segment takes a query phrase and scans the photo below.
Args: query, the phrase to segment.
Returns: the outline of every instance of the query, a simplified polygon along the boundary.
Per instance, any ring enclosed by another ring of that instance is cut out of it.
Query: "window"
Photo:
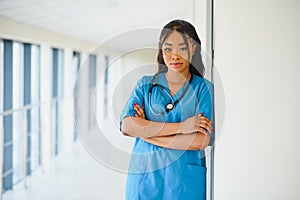
[[[24,106],[31,106],[26,110],[27,124],[27,146],[26,144],[27,152],[27,175],[30,175],[32,171],[38,167],[40,163],[39,161],[40,149],[40,114],[39,116],[40,108],[39,106],[40,100],[39,96],[40,92],[40,81],[39,83],[40,75],[40,60],[39,62],[40,56],[40,50],[38,46],[29,43],[25,43],[24,46],[24,90]]]
[[[97,60],[97,56],[95,55],[89,55],[89,121],[88,119],[89,128],[91,128],[94,124],[95,126],[96,120],[94,106],[93,102],[94,102],[93,100],[95,92],[96,80],[97,72],[96,74]]]
[[[13,105],[12,97],[13,73],[13,42],[10,40],[3,40],[3,66],[4,66],[3,70],[4,74],[3,83],[4,88],[3,93],[3,111],[7,111],[12,109]],[[12,156],[12,125],[13,127],[12,115],[7,115],[3,117],[4,135],[4,154],[3,177],[3,189],[5,190],[12,189],[13,181],[13,172],[12,168],[13,163]]]
[[[73,86],[75,87],[77,76],[78,71],[79,71],[81,60],[81,56],[79,52],[73,51],[73,78],[74,76]],[[74,128],[74,140],[75,142],[78,138],[78,132],[74,123],[75,130]],[[79,114],[79,109],[76,107],[75,108],[75,116],[79,116],[80,112]],[[75,106],[77,106],[77,104],[73,105]],[[77,95],[75,92],[74,95]]]
[[[105,56],[105,72],[104,87],[104,118],[107,117],[108,103],[107,104],[108,100],[107,100],[108,98],[108,88],[107,90],[108,86],[109,70],[109,57],[107,56]]]
[[[55,48],[53,48],[52,51],[52,94],[53,102],[51,106],[52,120],[51,125],[53,128],[52,133],[55,138],[55,146],[54,146],[56,156],[59,152],[61,147],[61,142],[62,118],[61,120],[62,113],[61,115],[62,106],[63,88],[63,50]]]
[[[4,44],[2,40],[0,38],[0,98],[0,112],[1,114],[3,112],[4,108],[4,71]],[[2,142],[4,138],[3,132],[4,133],[3,121],[3,117],[0,113],[0,140]],[[4,158],[3,157],[4,153],[3,151],[4,149],[2,145],[1,144],[0,155],[0,160],[1,168],[0,166],[1,172],[2,175],[3,171],[3,167],[2,163],[4,162]],[[3,179],[2,178],[1,182],[2,184]],[[1,183],[2,186],[1,191],[3,187],[3,186]]]
[[[0,98],[1,96],[0,101],[0,113],[4,112],[3,111],[3,99],[2,97],[4,96],[3,77],[4,79],[3,72],[4,74],[3,63],[3,42],[0,38]],[[0,130],[2,126],[2,125],[3,124],[0,124]],[[0,121],[0,123],[2,123],[2,121]],[[1,149],[0,151],[1,153]]]
[[[12,189],[13,185],[23,180],[24,172],[24,161],[26,161],[26,175],[30,175],[32,170],[36,169],[39,165],[40,139],[40,126],[39,105],[35,105],[32,109],[32,103],[39,104],[39,71],[40,66],[39,61],[39,47],[28,43],[24,44],[19,42],[8,40],[3,40],[1,43],[1,57],[0,90],[4,98],[1,98],[1,111],[13,112],[4,116],[4,154],[3,187],[4,190]],[[26,130],[25,132],[24,120],[26,118]]]

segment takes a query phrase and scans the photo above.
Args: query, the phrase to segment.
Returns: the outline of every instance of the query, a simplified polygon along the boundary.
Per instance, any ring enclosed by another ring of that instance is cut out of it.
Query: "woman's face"
[[[165,63],[169,70],[170,70],[182,73],[183,72],[187,72],[189,69],[189,64],[193,55],[195,50],[195,45],[191,42],[191,38],[187,40],[189,44],[189,45],[185,44],[184,40],[181,34],[175,31],[169,35],[162,46],[163,58]]]

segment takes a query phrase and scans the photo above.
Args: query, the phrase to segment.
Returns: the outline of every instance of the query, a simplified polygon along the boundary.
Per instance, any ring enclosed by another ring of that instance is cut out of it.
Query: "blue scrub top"
[[[126,189],[126,199],[129,200],[180,200],[185,199],[194,200],[206,200],[206,175],[205,152],[200,150],[177,150],[160,147],[144,141],[140,138],[136,138],[132,153],[128,170]],[[171,102],[170,97],[158,86],[153,87],[151,98],[151,110],[149,106],[149,90],[152,84],[152,80],[153,76],[145,76],[139,79],[126,104],[120,117],[120,125],[126,116],[135,116],[134,103],[138,103],[142,107],[143,103],[147,120],[159,122],[181,122],[189,118],[197,115],[203,112],[203,115],[211,120],[213,113],[212,95],[213,85],[207,80],[194,74],[191,83],[187,82],[184,85],[173,97],[174,101],[178,99],[189,83],[190,85],[187,91],[175,108],[167,113],[159,114],[165,110],[165,105]],[[164,72],[156,75],[154,82],[163,85],[171,95]]]

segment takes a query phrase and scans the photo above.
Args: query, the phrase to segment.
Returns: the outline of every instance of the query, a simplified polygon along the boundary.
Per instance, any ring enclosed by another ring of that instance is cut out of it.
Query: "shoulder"
[[[204,96],[207,95],[212,96],[214,88],[213,87],[213,83],[207,79],[205,78],[203,78],[197,75],[194,75],[193,78],[194,79],[192,82],[192,86],[196,92],[198,97]]]
[[[143,76],[138,79],[137,83],[138,85],[142,84],[143,85],[144,84],[151,83],[153,76],[150,76],[146,75],[148,76]]]
[[[193,74],[193,79],[192,83],[196,84],[195,85],[200,87],[201,88],[205,87],[207,88],[211,88],[213,87],[213,83],[207,79],[205,78],[203,78],[197,75]]]
[[[151,84],[153,76],[143,76],[139,78],[136,84],[136,87],[139,88],[144,88]]]
[[[153,77],[153,75],[149,75],[145,76],[142,76],[139,80],[139,81],[147,83],[147,82],[151,82],[151,81]]]

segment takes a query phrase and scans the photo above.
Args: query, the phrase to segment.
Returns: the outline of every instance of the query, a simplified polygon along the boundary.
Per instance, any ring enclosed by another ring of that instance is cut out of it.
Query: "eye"
[[[171,52],[171,48],[164,48],[164,51],[169,52]]]
[[[185,51],[188,49],[185,47],[181,48],[180,47],[180,51],[184,52]]]

